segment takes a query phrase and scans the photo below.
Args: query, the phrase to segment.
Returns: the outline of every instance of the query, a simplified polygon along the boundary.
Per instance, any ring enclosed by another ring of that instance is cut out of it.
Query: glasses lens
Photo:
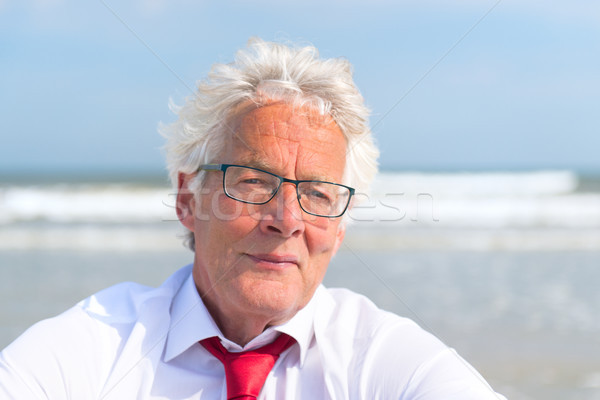
[[[227,168],[224,179],[224,188],[227,194],[235,199],[245,202],[257,204],[261,204],[269,201],[277,190],[279,186],[280,182],[279,178],[266,172],[246,167],[231,166]]]
[[[344,211],[348,204],[350,196],[350,190],[346,187],[331,183],[323,182],[302,182],[298,184],[299,201],[304,210],[310,213],[322,216],[335,217],[340,216]]]

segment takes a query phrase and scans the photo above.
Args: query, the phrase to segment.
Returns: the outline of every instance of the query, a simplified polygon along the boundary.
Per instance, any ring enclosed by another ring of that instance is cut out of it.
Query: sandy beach
[[[594,185],[588,192],[578,189],[566,180],[549,188],[540,186],[525,194],[513,185],[510,192],[499,193],[493,182],[484,189],[494,193],[474,193],[467,184],[461,196],[444,191],[439,184],[432,191],[435,202],[429,215],[400,201],[404,198],[375,197],[350,224],[344,243],[329,267],[324,284],[331,287],[346,287],[369,296],[378,306],[412,319],[436,335],[475,366],[497,391],[514,400],[591,400],[600,398],[600,297],[597,287],[600,277],[600,205]],[[58,314],[93,293],[118,282],[133,281],[155,287],[176,270],[192,261],[192,253],[181,245],[181,231],[171,211],[169,189],[148,186],[68,184],[1,188],[0,202],[6,211],[0,220],[0,347],[6,346],[34,322]],[[365,222],[365,210],[373,212]]]

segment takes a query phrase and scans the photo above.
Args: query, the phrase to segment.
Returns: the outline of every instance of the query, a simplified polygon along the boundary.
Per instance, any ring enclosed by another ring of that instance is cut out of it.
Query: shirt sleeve
[[[404,400],[435,400],[439,399],[452,400],[506,400],[505,397],[495,392],[478,372],[451,348],[446,348],[430,360],[420,366],[410,380],[403,394],[400,398]]]
[[[431,400],[507,400],[492,389],[481,375],[452,349],[411,321],[403,320],[397,323],[383,325],[371,338],[367,350],[361,360],[361,367],[353,380],[360,383],[361,398],[370,399]]]
[[[4,352],[0,354],[0,398],[5,399],[46,399],[48,398],[39,384],[34,383],[28,379],[27,375],[11,362],[10,357]]]
[[[65,369],[61,362],[61,357],[56,357],[47,338],[53,334],[46,329],[48,325],[47,321],[42,321],[33,326],[0,353],[0,398],[5,399],[66,399],[65,391],[59,389],[65,385],[61,372]]]
[[[320,309],[325,316],[315,321],[315,333],[323,362],[332,365],[325,368],[326,382],[333,382],[332,387],[345,395],[341,397],[374,400],[507,400],[492,389],[480,374],[453,350],[413,321],[379,309],[370,301],[364,297],[342,289],[330,289],[326,292],[333,300],[328,303],[324,300]],[[332,389],[330,393],[339,393]]]
[[[49,399],[53,400],[95,398],[98,390],[99,379],[103,376],[101,369],[107,368],[97,354],[104,350],[99,343],[100,339],[95,325],[81,310],[74,308],[57,317],[36,323],[0,353],[0,399]]]

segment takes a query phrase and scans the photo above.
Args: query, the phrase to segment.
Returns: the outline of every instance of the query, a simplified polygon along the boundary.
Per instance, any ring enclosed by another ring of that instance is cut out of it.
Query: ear
[[[176,209],[177,215],[182,224],[188,229],[193,232],[194,231],[195,209],[195,200],[193,192],[189,188],[192,179],[194,178],[195,174],[186,174],[179,171],[178,178],[178,190],[176,204]]]
[[[343,241],[345,234],[346,225],[343,221],[338,227],[338,229],[336,233],[336,237],[335,239],[333,255],[335,255],[337,252]]]

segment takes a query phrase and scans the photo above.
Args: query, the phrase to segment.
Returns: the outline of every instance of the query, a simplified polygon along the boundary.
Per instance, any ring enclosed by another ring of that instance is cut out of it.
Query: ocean
[[[381,307],[412,319],[442,339],[474,365],[499,392],[514,400],[543,399],[577,400],[600,399],[600,291],[596,288],[600,281],[600,178],[567,171],[529,171],[523,172],[439,173],[381,173],[373,186],[372,196],[358,195],[359,202],[348,214],[346,240],[328,269],[325,285],[347,287],[365,294]],[[35,321],[58,314],[85,297],[111,284],[128,280],[156,286],[178,268],[192,261],[192,253],[181,246],[181,229],[174,213],[174,194],[163,181],[132,182],[124,179],[95,179],[90,182],[74,179],[62,182],[57,178],[43,181],[4,179],[0,185],[0,349],[8,344]]]

